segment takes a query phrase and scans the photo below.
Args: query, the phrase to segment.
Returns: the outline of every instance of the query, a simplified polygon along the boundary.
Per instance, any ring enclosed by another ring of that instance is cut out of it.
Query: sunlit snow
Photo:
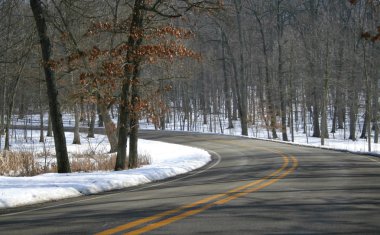
[[[31,177],[8,177],[0,176],[0,208],[5,208],[37,203],[97,193],[110,190],[119,189],[155,181],[185,173],[203,166],[212,159],[207,152],[200,149],[185,146],[145,140],[139,140],[139,151],[151,157],[152,164],[137,169],[114,172],[101,172],[61,174],[50,173]],[[68,149],[71,153],[75,152],[88,151],[88,149],[103,149],[108,148],[106,138],[98,134],[95,139],[87,139],[82,136],[82,145],[76,145],[68,144]],[[21,149],[32,149],[35,151],[42,151],[42,144],[28,141],[29,143],[18,144]],[[71,143],[73,136],[71,133],[66,133],[67,139],[67,143]],[[53,147],[53,146],[50,139],[47,144],[48,149]],[[12,149],[17,149],[17,143],[13,143]],[[37,132],[32,133],[37,137]]]
[[[162,179],[191,171],[204,165],[211,160],[210,155],[205,151],[199,149],[177,145],[145,140],[139,140],[139,152],[151,156],[152,164],[138,169],[116,172],[75,173],[62,175],[54,174],[46,174],[33,177],[0,177],[0,208],[12,207],[90,194],[137,185]],[[330,133],[329,139],[325,139],[325,145],[321,146],[320,138],[309,137],[312,132],[310,123],[305,134],[300,128],[295,134],[293,144],[306,145],[323,148],[344,150],[361,153],[368,153],[368,143],[366,139],[360,139],[356,141],[348,140],[348,130],[339,130],[334,134]],[[87,139],[83,133],[82,140],[82,145],[67,145],[70,153],[79,153],[89,151],[106,151],[109,147],[105,136],[97,135],[95,139]],[[12,148],[30,151],[42,151],[42,146],[36,142],[30,141],[26,143],[22,140],[26,135],[31,139],[38,139],[38,132],[25,132],[17,129],[14,134],[20,141],[12,139]],[[234,121],[235,129],[226,129],[225,119],[222,124],[213,126],[198,124],[191,131],[220,134],[241,135],[240,122]],[[266,129],[257,125],[249,128],[249,138],[268,139],[268,134]],[[28,119],[16,120],[13,124],[39,125],[38,117],[31,115]],[[74,126],[74,120],[70,115],[64,115],[65,126]],[[380,155],[380,144],[371,143],[371,153]],[[185,125],[176,124],[176,129],[172,124],[168,124],[167,130],[186,130]],[[55,152],[52,138],[46,142],[45,147],[51,152]],[[142,129],[154,129],[153,124],[141,122],[140,125]],[[73,135],[67,132],[67,143],[71,143]],[[357,135],[361,134],[358,127]],[[279,131],[277,136],[282,137]],[[0,144],[4,144],[2,139]],[[291,138],[289,133],[287,137]]]

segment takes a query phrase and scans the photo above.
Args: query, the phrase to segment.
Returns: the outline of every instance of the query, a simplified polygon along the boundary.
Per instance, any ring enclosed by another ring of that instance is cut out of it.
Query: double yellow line
[[[294,171],[298,166],[298,160],[293,156],[287,156],[281,153],[276,152],[281,155],[283,159],[283,163],[281,167],[272,173],[262,178],[230,190],[224,193],[217,194],[186,205],[151,216],[133,221],[129,223],[112,228],[96,234],[97,235],[109,235],[121,232],[153,221],[157,221],[144,226],[124,234],[141,234],[165,226],[174,222],[199,213],[206,210],[215,205],[222,205],[230,201],[246,195],[260,190],[275,183]],[[290,160],[292,165],[289,167]],[[271,150],[272,153],[276,151]]]

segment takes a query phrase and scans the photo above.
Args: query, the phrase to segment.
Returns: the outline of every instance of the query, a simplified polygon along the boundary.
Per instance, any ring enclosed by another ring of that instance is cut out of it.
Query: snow
[[[342,150],[357,153],[362,153],[376,155],[380,155],[380,144],[373,143],[373,131],[372,135],[371,152],[368,151],[368,143],[366,139],[358,139],[354,141],[348,139],[348,124],[345,123],[346,130],[342,129],[337,129],[335,134],[329,133],[329,138],[325,140],[325,145],[322,147],[320,138],[311,137],[312,129],[312,124],[308,117],[309,122],[307,124],[307,133],[304,133],[301,126],[301,123],[295,123],[295,138],[293,144],[331,149]],[[236,128],[227,129],[228,124],[226,119],[217,117],[217,114],[208,119],[213,120],[213,125],[208,124],[204,125],[201,119],[203,118],[198,118],[198,122],[194,124],[190,125],[187,123],[166,123],[166,130],[187,131],[206,133],[222,134],[227,135],[241,136],[240,121],[233,121],[234,127]],[[264,127],[263,123],[257,122],[256,126],[252,124],[248,130],[248,137],[253,138],[268,140],[268,136],[267,131]],[[13,118],[13,124],[24,125],[39,125],[39,115],[29,115],[22,119]],[[64,126],[74,126],[74,119],[73,114],[66,114],[63,115]],[[145,122],[146,118],[140,121],[140,129],[155,129],[154,124]],[[356,136],[359,137],[361,133],[361,129],[363,125],[363,116],[362,114],[358,116],[359,120],[356,129]],[[288,127],[287,129],[289,141],[291,139],[291,135]],[[44,123],[46,123],[48,119],[47,113],[44,117]],[[328,129],[331,130],[331,120],[328,121],[329,126]],[[281,138],[281,132],[277,130],[278,137]],[[282,142],[279,138],[274,141],[278,141]],[[192,127],[187,129],[188,125]],[[222,122],[220,126],[219,121]],[[292,143],[290,141],[285,143]],[[86,123],[82,123],[84,126]]]
[[[210,155],[205,151],[199,149],[153,141],[139,140],[139,152],[151,156],[152,164],[137,169],[115,172],[104,172],[61,174],[45,174],[33,177],[0,177],[0,208],[13,207],[91,194],[138,185],[182,174],[203,166],[211,160]],[[321,146],[320,138],[310,137],[311,129],[311,124],[309,124],[307,134],[300,130],[295,132],[295,143],[287,142],[286,143],[332,149],[343,150],[358,153],[369,153],[367,139],[359,139],[355,141],[347,139],[347,131],[338,129],[336,134],[330,134],[329,139],[325,139],[325,145]],[[106,136],[96,135],[96,139],[88,139],[82,136],[82,145],[68,145],[68,152],[73,153],[81,153],[91,151],[106,151],[109,147]],[[26,136],[33,140],[38,138],[38,132],[26,132],[17,129],[14,134],[16,140],[12,140],[13,149],[36,151],[43,151],[43,146],[38,145],[35,141],[23,142]],[[221,127],[215,124],[210,132],[210,126],[199,124],[190,131],[230,135],[241,135],[240,123],[235,120],[233,129],[226,129],[227,125],[225,119]],[[249,138],[255,138],[268,140],[267,130],[258,124],[249,129]],[[31,116],[26,119],[15,120],[13,124],[39,125],[38,117]],[[48,139],[44,147],[50,153],[54,153],[53,139]],[[371,154],[380,154],[380,144],[371,143]],[[71,117],[66,115],[64,118],[65,126],[75,125]],[[140,122],[141,129],[154,129],[153,124]],[[172,124],[167,126],[166,130],[178,130],[181,125],[177,123],[175,129]],[[73,137],[71,133],[66,133],[67,143],[71,142]],[[4,142],[0,138],[0,145]],[[281,137],[281,133],[277,132],[278,136]],[[280,140],[270,140],[281,142]],[[290,138],[290,132],[287,137]]]
[[[277,131],[278,139],[274,139],[268,138],[267,130],[259,123],[259,124],[251,126],[248,130],[248,138],[279,142],[296,145],[305,146],[344,151],[361,154],[367,154],[376,156],[380,156],[380,143],[373,143],[374,136],[372,131],[371,146],[371,151],[368,151],[368,143],[367,139],[362,139],[358,138],[360,135],[360,128],[357,128],[356,137],[357,135],[357,140],[353,141],[347,138],[349,134],[347,130],[337,129],[335,134],[329,133],[329,138],[325,138],[325,144],[321,146],[321,139],[316,137],[311,137],[312,129],[312,123],[308,124],[307,133],[303,132],[300,127],[298,131],[295,130],[294,137],[294,142],[291,142],[291,136],[289,128],[287,128],[287,132],[289,141],[281,141],[282,134],[278,129]],[[247,137],[241,135],[240,121],[233,121],[234,128],[230,129],[227,129],[227,120],[222,120],[222,125],[223,129],[221,130],[219,123],[213,126],[212,131],[210,131],[210,126],[208,125],[199,124],[194,128],[189,131],[196,132],[219,134],[236,136]],[[154,129],[154,124],[143,122],[139,125],[144,129]],[[180,125],[176,124],[177,129],[173,127],[173,123],[166,126],[166,130],[180,130]],[[183,127],[182,131],[188,131],[187,129]],[[182,125],[186,127],[188,125]]]
[[[0,208],[6,208],[38,203],[98,193],[100,192],[134,186],[146,183],[152,182],[188,172],[201,167],[211,160],[210,155],[205,151],[200,149],[179,145],[141,139],[139,142],[139,151],[151,157],[151,164],[140,167],[142,168],[113,172],[72,173],[68,174],[49,173],[31,177],[10,177],[0,176]],[[68,152],[73,153],[84,152],[94,148],[101,149],[108,149],[108,144],[105,137],[97,134],[95,139],[87,139],[82,135],[82,145],[76,145],[68,144]],[[35,151],[42,151],[43,145],[29,141],[29,143],[22,143],[22,149],[32,149]],[[66,133],[67,143],[71,143],[73,136],[71,133]],[[13,143],[13,148],[17,149],[21,144]],[[47,145],[50,149],[50,138]],[[38,136],[35,131],[34,136]]]

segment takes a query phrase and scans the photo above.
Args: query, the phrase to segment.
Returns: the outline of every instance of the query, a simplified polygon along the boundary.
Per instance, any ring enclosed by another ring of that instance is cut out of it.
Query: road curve
[[[213,156],[213,161],[202,169],[164,181],[118,191],[37,205],[0,211],[0,234],[162,234],[380,234],[380,162],[378,158],[263,141],[237,137],[189,133],[171,132],[141,131],[142,138],[199,147],[209,151]]]

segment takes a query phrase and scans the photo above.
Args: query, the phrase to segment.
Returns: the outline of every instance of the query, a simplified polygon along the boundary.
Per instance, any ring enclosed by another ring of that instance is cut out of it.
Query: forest
[[[89,138],[93,136],[95,127],[104,127],[112,152],[116,153],[115,170],[136,167],[139,124],[141,120],[154,124],[156,129],[165,130],[169,125],[178,130],[197,131],[200,127],[213,131],[233,128],[238,122],[243,136],[253,127],[264,129],[268,139],[294,141],[295,131],[320,138],[322,146],[330,134],[342,129],[347,130],[347,139],[354,141],[360,138],[367,138],[369,152],[373,143],[378,143],[379,132],[380,46],[380,0],[128,0],[0,0],[0,111],[0,135],[6,138],[1,151],[10,150],[9,140],[13,119],[32,115],[39,116],[41,132],[40,141],[44,141],[46,126],[48,136],[54,135],[58,173],[71,172],[66,146],[62,114],[74,114],[74,142],[79,144],[80,123],[86,123]],[[49,113],[49,121],[45,123],[43,116]],[[129,153],[125,152],[129,138]]]

